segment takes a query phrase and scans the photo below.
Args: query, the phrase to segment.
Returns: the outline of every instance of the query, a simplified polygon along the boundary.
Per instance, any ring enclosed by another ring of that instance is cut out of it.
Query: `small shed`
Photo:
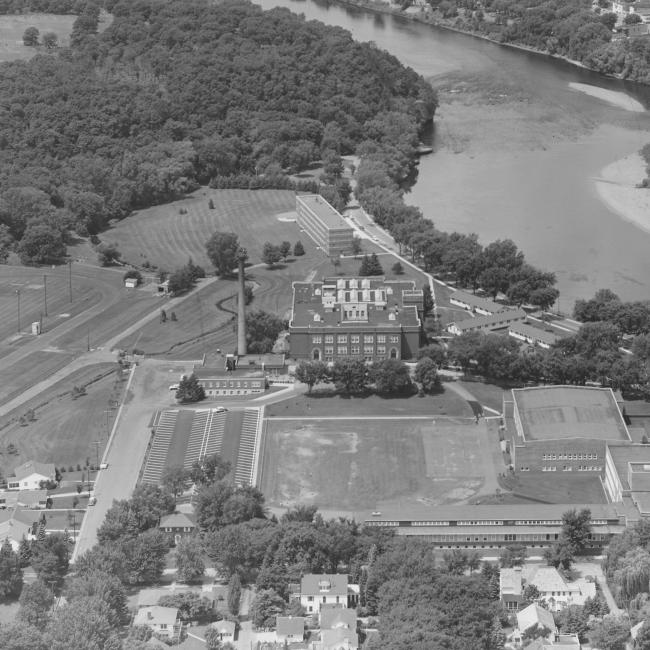
[[[126,288],[131,289],[136,288],[138,284],[138,282],[136,278],[132,278],[130,277],[125,279],[124,283]]]

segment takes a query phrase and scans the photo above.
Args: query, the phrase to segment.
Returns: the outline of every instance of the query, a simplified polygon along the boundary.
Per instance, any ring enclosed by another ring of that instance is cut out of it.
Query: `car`
[[[99,467],[100,470],[107,469],[108,467],[108,463],[104,462],[100,464]]]
[[[214,410],[218,413],[224,413],[228,411],[228,409],[222,406],[219,406]]]
[[[177,391],[179,388],[179,384],[177,383],[169,386],[169,390],[172,391]]]

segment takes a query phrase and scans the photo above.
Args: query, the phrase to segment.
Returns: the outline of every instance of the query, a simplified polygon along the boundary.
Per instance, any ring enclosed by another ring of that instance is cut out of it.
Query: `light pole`
[[[43,276],[44,296],[44,316],[46,317],[48,316],[47,307],[47,276],[45,275]]]
[[[71,304],[72,302],[72,276],[71,272],[72,260],[70,259],[68,260],[69,276],[69,300]]]
[[[19,334],[21,330],[20,317],[20,290],[16,288],[15,294],[16,292],[17,302],[17,318],[18,332]]]

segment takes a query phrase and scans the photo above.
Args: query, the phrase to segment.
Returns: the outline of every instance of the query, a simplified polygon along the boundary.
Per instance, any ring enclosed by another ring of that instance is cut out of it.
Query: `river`
[[[265,9],[282,6],[311,18],[349,30],[357,41],[372,41],[424,76],[439,90],[441,103],[435,119],[434,154],[421,158],[417,183],[405,198],[444,231],[476,232],[483,244],[498,238],[512,238],[532,264],[557,272],[561,309],[570,313],[575,299],[590,297],[598,288],[608,287],[627,300],[650,300],[650,233],[618,217],[597,197],[594,181],[606,165],[638,150],[650,140],[650,113],[633,113],[572,89],[569,83],[581,83],[624,92],[650,108],[650,89],[606,78],[550,57],[504,47],[484,40],[392,16],[377,14],[320,0],[256,0]]]

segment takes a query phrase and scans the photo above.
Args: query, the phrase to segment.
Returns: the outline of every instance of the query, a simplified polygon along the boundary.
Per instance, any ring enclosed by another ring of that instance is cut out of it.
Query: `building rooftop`
[[[276,616],[276,634],[283,636],[300,636],[304,635],[305,625],[305,617],[291,616]]]
[[[212,622],[211,627],[217,630],[221,634],[225,635],[234,636],[236,628],[236,624],[234,621],[224,620],[220,620],[222,621]]]
[[[391,508],[383,508],[379,515],[373,516],[369,511],[364,518],[364,522],[403,521],[509,521],[544,521],[553,522],[560,521],[564,512],[579,508],[588,508],[592,514],[592,520],[617,520],[619,516],[613,504],[588,504],[577,506],[573,504],[542,504],[533,503],[527,504],[492,505],[488,504],[474,505],[416,506],[403,506]]]
[[[297,195],[297,198],[313,211],[323,224],[332,229],[344,228],[349,229],[351,228],[336,209],[331,206],[322,196],[315,194]]]
[[[185,513],[174,513],[163,517],[162,517],[159,524],[159,528],[165,528],[169,527],[174,528],[183,528],[187,527],[196,528],[195,524]]]
[[[550,345],[554,344],[560,337],[553,332],[549,332],[524,322],[517,322],[519,323],[514,323],[509,327],[510,332],[524,336],[536,339]]]
[[[320,634],[321,638],[321,642],[324,648],[339,648],[343,647],[356,648],[358,647],[358,636],[355,630],[350,630],[343,628],[335,628],[337,629],[321,630]]]
[[[265,373],[261,370],[253,368],[243,368],[239,367],[233,371],[229,371],[222,367],[213,367],[195,366],[193,372],[199,380],[206,380],[216,378],[224,379],[229,378],[261,378],[265,377]]]
[[[568,592],[569,588],[566,582],[555,567],[551,567],[535,565],[525,565],[522,571],[522,575],[525,581],[529,584],[533,584],[538,588],[540,592]]]
[[[557,632],[552,613],[545,609],[534,603],[517,613],[518,628],[522,633],[528,629],[537,625],[541,627],[546,627],[550,632],[555,633]]]
[[[149,607],[141,607],[138,611],[134,618],[133,625],[156,625],[165,624],[169,626],[173,626],[178,618],[179,612],[177,608],[157,606],[151,606]]]
[[[523,591],[522,586],[522,570],[519,568],[501,568],[499,573],[500,587],[500,593],[503,595],[512,595],[517,596],[522,595]]]
[[[485,315],[460,321],[452,324],[461,331],[487,327],[496,329],[500,327],[504,327],[514,320],[520,320],[526,318],[526,312],[521,309],[512,309],[503,311],[490,315]]]
[[[512,390],[513,399],[518,410],[524,440],[547,440],[577,438],[585,438],[595,440],[631,440],[614,395],[610,388],[596,388],[572,386],[547,386]]]
[[[334,605],[322,605],[320,611],[320,625],[321,629],[333,629],[341,627],[355,631],[357,618],[356,614],[356,610]]]
[[[422,291],[417,290],[414,281],[388,281],[383,277],[371,278],[327,278],[319,282],[293,282],[293,302],[292,327],[324,327],[345,324],[346,330],[351,327],[368,328],[368,326],[379,327],[420,326],[418,310],[423,301]]]
[[[457,301],[468,305],[471,307],[476,308],[495,313],[508,309],[509,308],[494,301],[471,293],[457,290],[450,294],[449,299],[451,301]]]
[[[55,477],[55,468],[54,464],[48,463],[42,463],[31,460],[15,468],[13,475],[17,480],[21,480],[35,473],[47,477]]]
[[[301,595],[318,595],[343,596],[347,597],[348,591],[348,579],[347,575],[339,574],[305,574],[301,581]]]

